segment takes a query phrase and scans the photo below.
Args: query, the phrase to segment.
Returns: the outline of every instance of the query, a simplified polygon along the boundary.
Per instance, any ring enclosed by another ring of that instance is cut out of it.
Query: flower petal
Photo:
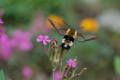
[[[43,40],[43,36],[41,34],[36,40],[37,42],[41,42]]]
[[[40,35],[41,36],[37,37],[43,40],[44,36]]]
[[[3,24],[4,23],[0,17],[0,24]]]
[[[41,42],[42,40],[38,38],[36,40],[37,42]]]
[[[47,34],[44,38],[46,40],[49,38]]]
[[[71,67],[75,68],[77,65],[75,62],[73,62]]]
[[[44,47],[45,46],[47,45],[47,42],[45,41],[42,42]]]
[[[46,42],[50,43],[51,40],[46,40]]]

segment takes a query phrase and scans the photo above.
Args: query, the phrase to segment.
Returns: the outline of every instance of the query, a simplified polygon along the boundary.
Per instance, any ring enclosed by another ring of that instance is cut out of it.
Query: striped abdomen
[[[74,39],[75,39],[77,35],[77,31],[74,29],[68,29],[66,32],[66,33],[63,39],[62,38],[62,42],[61,46],[64,50],[65,49],[69,50],[72,45],[73,45]]]

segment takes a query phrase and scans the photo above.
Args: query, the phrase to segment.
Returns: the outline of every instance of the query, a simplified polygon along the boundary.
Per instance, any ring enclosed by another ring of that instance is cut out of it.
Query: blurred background
[[[89,69],[81,76],[81,80],[120,80],[120,25],[120,0],[0,0],[0,18],[3,20],[4,24],[0,24],[0,27],[3,32],[5,31],[3,39],[1,36],[0,45],[0,69],[4,70],[5,76],[5,80],[52,80],[51,75],[52,77],[52,68],[51,68],[48,56],[43,52],[41,43],[36,42],[36,38],[40,35],[49,35],[49,39],[55,38],[58,40],[58,44],[61,44],[61,39],[62,41],[63,36],[61,36],[53,29],[46,25],[46,21],[49,15],[56,16],[58,16],[63,19],[69,24],[74,25],[73,27],[78,29],[82,24],[83,31],[99,37],[99,39],[83,43],[79,43],[76,41],[74,45],[70,50],[66,56],[64,61],[65,61],[71,58],[74,58],[74,56],[78,56],[79,58],[79,62],[78,69],[83,69],[81,68],[86,67]],[[49,46],[49,42],[46,47],[47,49]],[[25,72],[29,72],[27,73],[25,75]]]

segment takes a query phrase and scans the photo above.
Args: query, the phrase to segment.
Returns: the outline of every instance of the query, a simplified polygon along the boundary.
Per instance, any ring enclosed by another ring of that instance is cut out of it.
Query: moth
[[[68,24],[64,22],[64,26],[60,29],[57,29],[56,25],[55,25],[54,21],[53,21],[50,19],[48,19],[49,22],[52,26],[57,32],[59,34],[62,36],[63,36],[63,38],[61,42],[61,45],[58,46],[57,44],[57,40],[53,40],[51,43],[50,47],[49,48],[49,52],[51,52],[50,55],[51,53],[50,58],[50,62],[51,60],[52,64],[56,63],[57,64],[61,64],[63,56],[65,56],[67,52],[73,45],[75,41],[82,42],[84,42],[97,39],[98,38],[94,36],[86,39],[82,32],[80,32],[76,29],[68,27],[71,25],[68,25]],[[79,40],[80,36],[82,39],[83,40]]]

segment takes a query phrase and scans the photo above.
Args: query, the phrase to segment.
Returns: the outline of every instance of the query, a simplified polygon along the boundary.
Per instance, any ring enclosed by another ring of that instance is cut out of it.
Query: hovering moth
[[[51,41],[51,47],[49,47],[49,51],[52,51],[50,58],[50,61],[53,63],[59,64],[58,63],[60,64],[62,61],[63,56],[65,56],[67,52],[73,45],[75,41],[82,42],[93,40],[94,40],[98,37],[93,37],[95,36],[86,39],[82,32],[80,32],[77,30],[73,28],[69,28],[70,24],[69,26],[68,24],[64,22],[64,24],[65,26],[60,29],[57,29],[56,25],[55,25],[54,21],[53,21],[50,19],[48,19],[49,22],[52,26],[57,32],[59,34],[64,37],[63,38],[61,41],[61,45],[58,46],[57,43],[56,39],[55,41],[54,39],[52,43]],[[79,40],[80,36],[82,39],[83,40]]]

